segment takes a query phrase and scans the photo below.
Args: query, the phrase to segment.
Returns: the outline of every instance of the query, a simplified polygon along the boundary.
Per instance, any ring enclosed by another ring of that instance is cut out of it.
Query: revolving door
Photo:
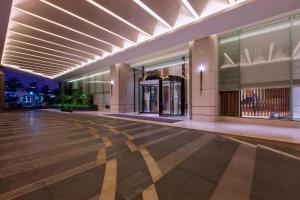
[[[184,78],[177,76],[166,76],[152,75],[150,76],[146,76],[140,79],[139,80],[139,113],[151,113],[158,114],[161,116],[177,116],[185,114],[185,101],[184,82]]]

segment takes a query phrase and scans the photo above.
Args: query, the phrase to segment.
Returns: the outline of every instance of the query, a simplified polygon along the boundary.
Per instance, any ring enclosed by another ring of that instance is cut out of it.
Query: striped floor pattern
[[[271,145],[254,141],[223,137],[216,134],[199,131],[125,120],[68,113],[56,113],[35,110],[37,111],[9,112],[0,114],[0,199],[73,200],[83,200],[87,199],[100,200],[214,200],[300,200],[300,152],[298,148],[291,148]]]

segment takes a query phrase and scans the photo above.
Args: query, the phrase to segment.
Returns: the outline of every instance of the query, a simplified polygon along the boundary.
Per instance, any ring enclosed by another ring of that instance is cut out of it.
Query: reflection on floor
[[[231,200],[250,199],[295,199],[299,199],[300,193],[300,161],[299,146],[295,145],[286,146],[279,143],[275,144],[267,141],[251,140],[242,137],[228,138],[203,131],[103,117],[70,113],[60,113],[41,111],[26,111],[0,114],[0,199],[77,199],[93,199],[110,200],[114,199],[135,200],[214,199]]]

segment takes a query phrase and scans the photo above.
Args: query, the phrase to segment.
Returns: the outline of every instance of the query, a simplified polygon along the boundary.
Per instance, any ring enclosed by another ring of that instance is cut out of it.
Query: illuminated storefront
[[[239,31],[219,37],[219,79],[220,113],[221,116],[251,117],[258,118],[292,119],[296,120],[300,118],[300,101],[299,97],[300,87],[300,15],[294,15],[252,28]]]

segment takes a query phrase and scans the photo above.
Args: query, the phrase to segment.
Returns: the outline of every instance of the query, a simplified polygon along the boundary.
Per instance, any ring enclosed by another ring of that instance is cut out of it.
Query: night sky
[[[27,73],[22,72],[9,69],[5,68],[7,69],[4,69],[5,73],[5,78],[6,80],[13,77],[17,77],[23,84],[26,87],[28,87],[30,82],[37,82],[37,86],[40,88],[44,86],[42,85],[48,85],[50,89],[57,89],[59,88],[59,84],[58,81],[53,80],[45,78]]]

